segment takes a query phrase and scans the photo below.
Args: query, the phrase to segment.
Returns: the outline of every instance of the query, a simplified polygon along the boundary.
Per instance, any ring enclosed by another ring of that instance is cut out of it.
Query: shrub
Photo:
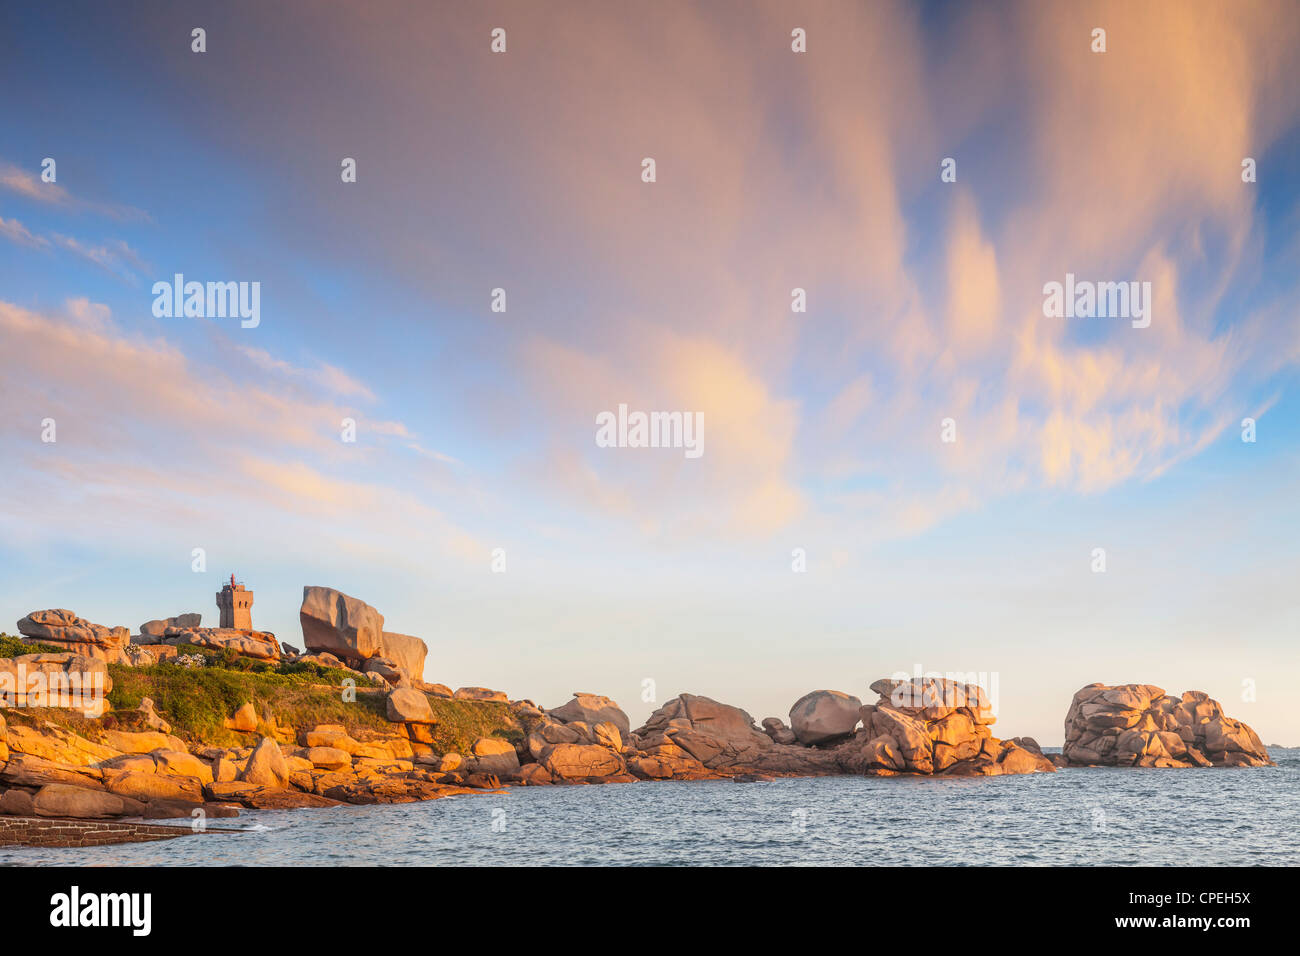
[[[11,658],[28,654],[39,653],[53,653],[66,652],[66,649],[55,645],[40,643],[29,643],[24,638],[13,636],[0,632],[0,658]]]

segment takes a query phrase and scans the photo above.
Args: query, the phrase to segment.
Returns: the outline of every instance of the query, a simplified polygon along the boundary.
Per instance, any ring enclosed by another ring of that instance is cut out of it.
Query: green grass
[[[432,728],[433,748],[438,753],[458,752],[465,755],[478,737],[495,737],[517,743],[524,738],[524,729],[507,704],[499,702],[452,700],[441,698],[429,698],[436,722]]]
[[[66,652],[66,648],[48,644],[29,643],[20,637],[11,636],[6,633],[0,632],[0,658],[12,658],[29,654],[51,652],[55,653]]]
[[[300,731],[321,724],[340,724],[358,740],[397,729],[386,718],[386,690],[365,684],[348,671],[311,663],[274,663],[182,644],[177,652],[203,656],[206,666],[189,668],[166,661],[147,667],[108,664],[113,687],[107,696],[113,710],[100,723],[66,711],[43,711],[41,716],[92,738],[101,726],[136,730],[125,711],[137,710],[144,696],[152,699],[156,709],[172,726],[172,733],[192,744],[218,746],[247,745],[256,738],[225,729],[224,721],[242,705],[251,702],[259,715],[268,706],[279,728]],[[431,728],[434,751],[466,753],[478,737],[498,737],[515,743],[524,738],[524,729],[506,703],[428,698],[437,723]],[[29,644],[0,633],[0,658],[61,649]],[[356,679],[354,700],[344,700],[343,680]],[[259,730],[269,733],[269,727],[259,722]]]
[[[340,677],[331,681],[312,669],[289,669],[283,674],[275,667],[250,669],[210,666],[187,668],[166,662],[146,667],[108,666],[114,685],[108,696],[114,711],[136,709],[146,695],[173,728],[173,732],[190,742],[227,746],[250,742],[250,737],[225,729],[224,720],[249,701],[260,715],[265,705],[271,709],[278,727],[300,729],[323,723],[342,724],[354,736],[364,731],[387,731],[392,727],[385,718],[384,693],[381,689],[356,688],[355,701],[345,700]]]

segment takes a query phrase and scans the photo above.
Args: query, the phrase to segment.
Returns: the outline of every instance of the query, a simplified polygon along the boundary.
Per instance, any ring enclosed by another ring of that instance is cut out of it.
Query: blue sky
[[[870,681],[903,669],[998,673],[1000,729],[1057,744],[1070,693],[1095,679],[1207,690],[1272,742],[1300,741],[1287,690],[1297,678],[1297,296],[1300,105],[1286,70],[1300,47],[1298,20],[1284,3],[1186,12],[1177,5],[807,6],[674,3],[652,13],[591,5],[550,17],[523,4],[376,6],[361,14],[293,4],[182,8],[77,6],[12,11],[0,72],[0,338],[6,355],[0,433],[9,478],[0,494],[0,622],[42,607],[69,607],[98,623],[127,625],[195,609],[215,624],[212,594],[232,570],[257,593],[254,622],[295,644],[301,585],[326,583],[363,598],[430,645],[428,680],[494,686],[554,706],[576,689],[611,694],[634,716],[681,691],[706,694],[768,717],[817,686],[869,696]],[[1042,285],[1072,272],[1091,279],[1153,282],[1153,324],[1043,318]],[[702,411],[707,452],[596,448],[594,415],[619,406]],[[151,285],[179,271],[193,279],[261,282],[262,323],[153,317]],[[508,53],[489,52],[488,31],[507,27]],[[808,29],[808,53],[789,52],[791,27]],[[808,289],[809,313],[790,314],[793,287]],[[358,159],[358,182],[339,182],[343,156]],[[957,158],[958,182],[940,182],[939,161]],[[341,418],[358,420],[358,442],[339,441]],[[1258,160],[1259,182],[1241,183],[1243,156]],[[43,157],[57,159],[57,184],[39,182]],[[640,182],[642,157],[656,157],[658,182]],[[190,52],[194,25],[208,30],[208,52]],[[1258,441],[1239,440],[1244,416],[1258,418]],[[1108,52],[1089,51],[1096,25],[1108,29]],[[191,548],[207,549],[208,572],[191,572]],[[507,289],[507,313],[488,310],[494,287]],[[57,443],[39,442],[44,417],[58,421]],[[938,441],[943,418],[957,421],[957,443]],[[1089,570],[1093,548],[1107,549],[1106,574]],[[507,573],[490,572],[492,549],[506,549]],[[791,573],[792,549],[807,551],[808,572]]]

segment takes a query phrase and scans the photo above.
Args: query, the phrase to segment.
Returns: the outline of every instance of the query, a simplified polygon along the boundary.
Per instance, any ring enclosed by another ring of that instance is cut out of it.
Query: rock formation
[[[1151,767],[1260,766],[1273,765],[1259,736],[1247,725],[1224,715],[1221,705],[1201,691],[1186,691],[1180,698],[1165,694],[1160,686],[1140,684],[1108,686],[1096,682],[1077,691],[1066,716],[1063,754],[1070,764]]]
[[[408,687],[412,683],[391,659],[384,657],[376,656],[365,661],[362,666],[363,673],[370,675],[376,675],[387,683],[397,687]]]
[[[11,659],[0,657],[0,706],[29,709],[51,706],[63,706],[96,717],[102,714],[103,698],[113,686],[105,660],[69,652],[22,655]]]
[[[792,706],[790,712],[790,726],[798,743],[805,745],[823,744],[847,738],[858,724],[861,702],[858,698],[837,691],[817,690],[802,697]]]
[[[504,692],[482,687],[462,687],[455,691],[452,697],[458,700],[475,700],[489,702],[509,703],[509,698]]]
[[[581,692],[552,710],[481,686],[451,690],[412,678],[407,668],[423,668],[424,642],[386,631],[376,610],[337,591],[307,588],[302,613],[310,661],[341,668],[355,662],[384,689],[381,711],[390,729],[376,731],[372,715],[350,731],[339,724],[280,728],[266,700],[245,700],[224,722],[222,742],[241,741],[233,748],[184,741],[149,697],[97,724],[77,723],[70,728],[17,709],[9,722],[0,711],[0,814],[86,817],[186,816],[200,804],[213,816],[234,813],[233,807],[264,808],[412,801],[510,785],[590,784],[672,779],[768,780],[777,775],[999,775],[1050,772],[1055,766],[1032,738],[996,739],[990,731],[996,719],[982,687],[942,679],[880,680],[870,686],[879,698],[866,706],[849,693],[822,689],[802,696],[790,709],[790,726],[771,716],[759,727],[745,710],[702,696],[682,694],[665,703],[634,731],[625,712],[609,697]],[[1259,766],[1271,762],[1256,734],[1199,691],[1172,698],[1153,685],[1093,685],[1077,692],[1066,720],[1065,762],[1129,766]],[[41,689],[91,677],[101,699],[112,686],[105,658],[68,652],[31,654],[0,661],[0,706],[26,708],[48,705]],[[240,629],[181,626],[183,617],[163,628],[164,645],[130,645],[142,656],[187,642],[276,661],[281,647],[270,634]],[[86,623],[68,611],[45,611],[25,618],[27,637],[75,646],[118,647],[126,631]],[[441,753],[438,742],[471,726],[480,736]],[[379,704],[377,689],[357,687]]]
[[[796,735],[780,718],[768,717],[762,721],[763,731],[777,743],[784,744],[794,744],[798,742]],[[858,715],[855,710],[855,724]]]
[[[422,681],[428,648],[422,639],[409,635],[386,631],[382,633],[381,654],[404,676],[411,681]]]
[[[383,615],[364,602],[329,587],[304,586],[300,615],[305,645],[309,653],[331,653],[358,670],[366,660],[381,654],[384,623]]]
[[[263,660],[278,661],[281,656],[280,646],[273,633],[229,628],[169,627],[164,632],[163,641],[170,645],[189,644],[214,650],[230,650],[240,655]]]
[[[545,713],[527,702],[520,702],[516,710],[529,719],[528,734],[520,753],[522,759],[534,761],[513,774],[529,784],[576,782],[606,782],[637,779],[629,774],[624,754],[629,749],[625,741],[625,735],[630,724],[626,714],[610,698],[578,692],[567,704]]]
[[[608,697],[580,692],[575,692],[573,698],[564,705],[549,712],[551,717],[564,723],[579,721],[593,726],[606,721],[614,723],[622,736],[626,737],[630,730],[630,722],[626,714],[613,700]]]
[[[880,775],[901,774],[997,775],[1055,770],[1053,763],[1036,748],[994,738],[987,727],[995,721],[982,688],[939,679],[908,681],[877,681],[871,688],[881,696],[876,704],[847,708],[857,699],[838,691],[814,691],[791,707],[792,731],[776,718],[767,718],[761,731],[745,711],[707,698],[683,694],[659,709],[630,738],[635,750],[626,757],[630,771],[639,776],[658,778],[740,773],[816,775],[845,773]],[[811,746],[798,743],[801,730],[805,740],[818,742]]]
[[[993,737],[989,727],[996,720],[983,688],[942,678],[915,678],[909,681],[879,680],[870,686],[880,697],[876,704],[861,707],[862,728],[835,752],[846,771],[882,774],[901,772],[932,774],[984,776],[1054,771],[1052,760],[1011,740],[1003,741]]]
[[[422,683],[427,647],[423,640],[409,635],[384,631],[384,617],[376,609],[362,601],[331,588],[308,586],[304,588],[300,616],[307,656],[331,654],[352,668],[368,674],[376,674],[395,686]]]
[[[59,646],[71,652],[113,662],[125,662],[124,650],[130,639],[129,629],[122,627],[109,627],[92,623],[65,609],[46,609],[32,612],[17,622],[17,628],[21,635],[33,642],[45,643]]]
[[[154,644],[161,643],[168,627],[183,628],[196,628],[201,626],[201,613],[186,613],[172,617],[149,621],[140,625],[138,639],[133,635],[132,641],[142,644]]]
[[[756,727],[752,717],[744,710],[701,696],[682,694],[668,702],[653,713],[644,725],[633,733],[634,741],[652,743],[662,748],[664,738],[702,767],[710,769],[751,768],[758,766],[766,752],[776,746],[771,738]]]

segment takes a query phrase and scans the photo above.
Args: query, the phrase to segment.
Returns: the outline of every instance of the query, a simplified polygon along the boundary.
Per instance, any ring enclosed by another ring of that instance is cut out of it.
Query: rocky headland
[[[941,678],[883,679],[871,684],[872,703],[838,690],[814,690],[795,701],[785,719],[767,716],[759,725],[743,708],[684,693],[663,704],[637,729],[613,698],[584,692],[551,709],[483,687],[450,688],[423,681],[427,647],[421,639],[385,630],[384,616],[368,604],[332,588],[306,587],[300,610],[304,652],[248,627],[203,628],[198,613],[151,620],[133,637],[126,628],[95,625],[66,610],[34,611],[18,622],[22,640],[0,636],[0,814],[37,818],[122,819],[236,815],[242,809],[406,802],[502,787],[821,775],[993,776],[1055,771],[1058,766],[1258,766],[1271,763],[1256,734],[1199,691],[1173,698],[1152,685],[1088,686],[1077,692],[1067,715],[1064,752],[1047,756],[1031,737],[999,739],[991,732],[995,719],[984,688]],[[96,699],[56,697],[74,679],[100,688]]]
[[[1227,717],[1220,704],[1201,691],[1186,691],[1179,697],[1167,695],[1161,687],[1145,684],[1107,685],[1095,683],[1076,691],[1065,720],[1065,743],[1061,751],[1070,764],[1087,766],[1188,767],[1250,767],[1274,765],[1256,732],[1243,722]]]

